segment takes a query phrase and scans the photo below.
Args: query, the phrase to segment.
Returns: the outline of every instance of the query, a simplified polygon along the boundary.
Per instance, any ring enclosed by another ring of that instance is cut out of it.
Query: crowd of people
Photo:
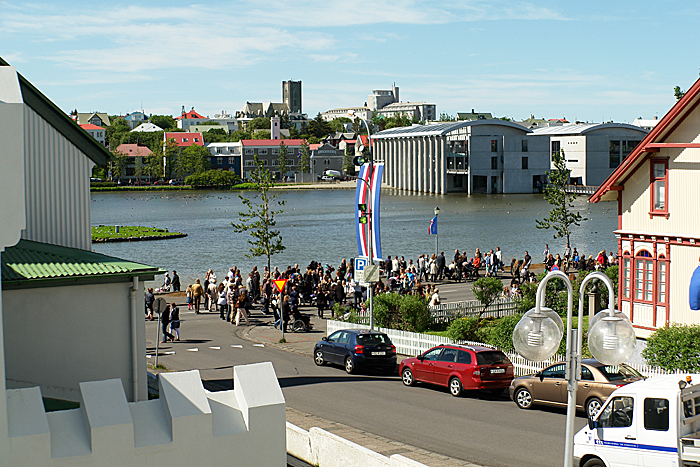
[[[297,263],[282,270],[275,266],[271,271],[266,266],[261,274],[256,266],[247,274],[234,266],[225,273],[220,281],[212,269],[207,270],[203,280],[197,279],[186,287],[186,302],[188,309],[198,314],[203,311],[217,312],[223,321],[238,326],[243,322],[250,325],[249,314],[254,305],[259,304],[263,314],[272,317],[273,326],[286,329],[291,321],[306,318],[298,310],[304,304],[315,307],[318,318],[325,318],[326,310],[335,317],[335,304],[362,309],[368,291],[364,284],[355,280],[352,261],[342,260],[337,268],[313,260],[302,270]],[[385,278],[373,284],[374,295],[386,293],[415,294],[424,297],[432,307],[440,303],[439,290],[434,283],[443,280],[475,280],[483,275],[497,278],[506,271],[501,248],[497,247],[483,252],[477,247],[471,256],[457,248],[448,265],[444,252],[419,255],[415,261],[401,256],[389,256],[379,264]],[[563,253],[552,253],[547,244],[542,254],[545,271],[558,270],[568,273],[572,268],[578,270],[599,270],[618,263],[612,251],[608,256],[604,250],[588,257],[567,245]],[[521,296],[521,285],[525,282],[535,282],[535,276],[531,271],[533,259],[527,250],[522,260],[511,259],[510,272],[512,277],[509,285],[504,286],[502,296],[508,298]],[[179,312],[174,304],[168,308],[168,326],[163,325],[163,341],[179,338]],[[178,291],[180,287],[179,275],[174,270],[172,279],[166,274],[164,285],[155,292],[166,290]],[[149,288],[145,297],[147,319],[153,319],[154,290]],[[286,278],[284,287],[281,293],[274,282]],[[168,329],[175,332],[175,337]]]

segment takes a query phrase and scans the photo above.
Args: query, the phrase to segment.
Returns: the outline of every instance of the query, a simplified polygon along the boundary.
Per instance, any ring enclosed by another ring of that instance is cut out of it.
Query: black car
[[[363,330],[350,329],[337,331],[327,337],[323,337],[314,347],[314,362],[319,366],[328,363],[342,364],[347,373],[352,373],[361,368],[379,369],[388,373],[393,374],[396,368],[396,349],[387,335],[383,333]]]

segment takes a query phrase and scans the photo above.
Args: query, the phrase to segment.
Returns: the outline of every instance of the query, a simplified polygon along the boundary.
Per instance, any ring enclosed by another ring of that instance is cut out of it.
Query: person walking
[[[172,341],[174,340],[174,336],[168,331],[168,326],[170,325],[171,319],[170,311],[171,311],[170,307],[166,307],[161,313],[161,319],[163,339],[162,339],[161,343],[167,343],[168,339]]]
[[[437,269],[438,269],[437,273],[439,277],[440,280],[442,280],[444,276],[445,272],[446,260],[444,255],[444,251],[437,256]]]
[[[199,279],[196,279],[195,283],[192,287],[192,297],[193,295],[195,313],[198,314],[200,313],[199,309],[204,291],[201,284]]]
[[[148,288],[145,294],[145,305],[147,314],[146,318],[150,321],[154,321],[153,314],[153,307],[155,299],[153,292],[153,288]]]
[[[235,325],[239,327],[240,320],[242,317],[248,327],[250,324],[246,311],[246,307],[247,295],[246,290],[240,287],[236,303],[237,311],[235,319]]]
[[[176,337],[175,340],[180,341],[180,325],[181,323],[179,315],[179,310],[175,303],[171,303],[170,308],[171,330],[175,333]]]
[[[173,275],[171,281],[173,292],[179,292],[181,289],[180,277],[179,276],[175,270],[173,270]]]
[[[224,320],[227,306],[227,291],[223,281],[217,288],[217,305],[221,320]]]
[[[227,301],[226,314],[224,320],[227,322],[232,322],[232,317],[233,311],[236,307],[237,297],[235,284],[231,282],[228,287],[226,291],[226,303]]]
[[[192,284],[188,284],[186,291],[186,303],[188,306],[188,310],[192,310],[194,308],[193,303],[192,288]]]

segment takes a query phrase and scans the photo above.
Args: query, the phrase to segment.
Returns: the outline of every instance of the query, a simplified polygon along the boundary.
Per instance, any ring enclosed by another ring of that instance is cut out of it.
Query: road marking
[[[166,355],[175,355],[176,352],[174,351],[167,351],[163,353]]]
[[[241,345],[231,345],[232,348],[243,348],[243,346]]]
[[[189,348],[191,349],[186,349],[187,351],[196,352],[200,349],[197,348]]]
[[[264,344],[253,344],[253,346],[260,347],[265,347]]]
[[[150,358],[149,359],[153,357],[150,355],[146,355],[146,358]]]
[[[211,346],[208,348],[216,350],[220,350],[222,348],[219,346]]]

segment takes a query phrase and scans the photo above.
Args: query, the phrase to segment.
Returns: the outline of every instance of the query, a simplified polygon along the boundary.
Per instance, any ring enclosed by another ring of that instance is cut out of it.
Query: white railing
[[[447,303],[429,307],[429,311],[434,322],[448,322],[457,318],[477,316],[483,311],[483,306],[479,300],[462,301]],[[490,317],[497,318],[518,313],[519,309],[519,302],[512,299],[504,298],[497,299],[483,312],[482,317]]]
[[[454,343],[468,345],[474,345],[495,348],[488,344],[469,341],[454,341],[447,337],[383,328],[376,328],[376,330],[387,334],[396,348],[398,354],[408,356],[415,356],[437,345]],[[519,376],[539,372],[553,363],[565,361],[565,357],[558,354],[548,360],[540,362],[529,361],[515,352],[504,352],[514,365],[515,376]],[[327,336],[340,329],[369,329],[368,325],[331,320],[326,320]],[[643,375],[649,377],[670,374],[680,374],[680,372],[668,372],[660,368],[641,364],[627,363],[627,365],[635,369]]]

